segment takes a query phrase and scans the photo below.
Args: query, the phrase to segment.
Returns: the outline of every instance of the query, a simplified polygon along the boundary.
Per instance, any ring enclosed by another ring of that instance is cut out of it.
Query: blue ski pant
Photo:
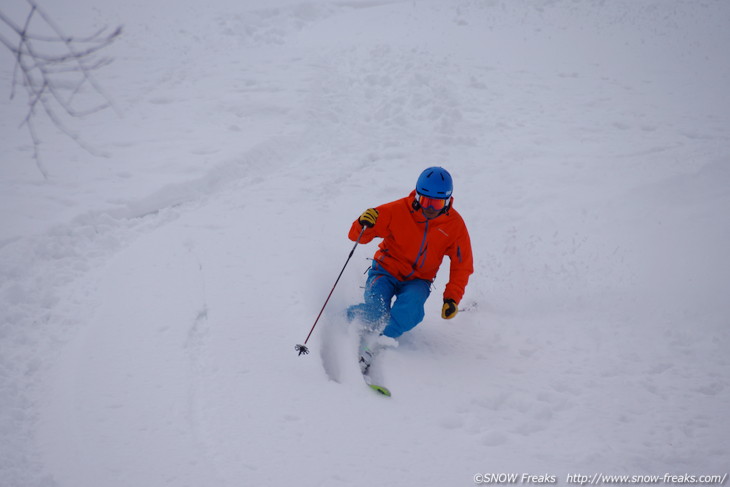
[[[425,315],[424,305],[430,293],[430,281],[419,279],[401,281],[397,279],[380,266],[378,261],[374,261],[369,271],[364,294],[364,303],[348,307],[347,313],[349,320],[359,318],[374,330],[382,329],[383,335],[395,338],[412,329],[422,321]]]

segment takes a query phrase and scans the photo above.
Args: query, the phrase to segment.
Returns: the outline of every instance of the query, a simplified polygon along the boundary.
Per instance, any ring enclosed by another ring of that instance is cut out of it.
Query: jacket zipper
[[[411,277],[415,272],[417,268],[421,268],[425,264],[427,247],[427,235],[429,224],[428,219],[425,223],[424,231],[422,241],[415,261],[412,267],[412,272],[408,274],[405,278]],[[419,260],[423,262],[419,265]]]

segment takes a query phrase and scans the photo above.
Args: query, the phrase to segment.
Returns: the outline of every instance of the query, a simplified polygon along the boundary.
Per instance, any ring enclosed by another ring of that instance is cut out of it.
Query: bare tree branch
[[[93,72],[111,63],[111,58],[97,58],[98,54],[122,35],[121,26],[110,32],[106,27],[87,37],[67,36],[50,16],[38,6],[35,0],[27,0],[30,10],[21,27],[0,10],[0,23],[6,24],[18,39],[14,42],[0,34],[0,45],[4,46],[13,54],[15,61],[12,78],[10,98],[14,99],[18,87],[22,86],[27,97],[28,112],[20,125],[27,127],[34,149],[34,159],[39,170],[47,180],[48,174],[41,161],[40,152],[41,141],[35,125],[36,118],[42,113],[59,130],[88,152],[95,155],[101,154],[83,141],[81,137],[68,127],[65,117],[79,118],[99,112],[110,107],[119,113],[110,98],[93,76]],[[100,100],[84,108],[76,107],[76,101],[88,85],[91,97]],[[51,36],[31,32],[31,25],[40,23],[39,27],[54,32]]]

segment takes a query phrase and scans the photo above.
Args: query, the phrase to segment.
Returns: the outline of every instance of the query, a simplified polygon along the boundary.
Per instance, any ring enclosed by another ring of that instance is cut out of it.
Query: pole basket
[[[295,349],[298,353],[299,356],[308,354],[309,352],[309,350],[306,345],[297,344],[296,346],[295,344]]]

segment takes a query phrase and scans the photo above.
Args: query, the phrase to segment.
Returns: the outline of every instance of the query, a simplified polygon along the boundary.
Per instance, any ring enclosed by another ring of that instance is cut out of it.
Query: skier
[[[453,183],[450,173],[441,167],[431,167],[424,170],[418,178],[415,189],[407,197],[366,210],[353,222],[348,237],[355,242],[360,235],[360,243],[367,243],[378,237],[383,239],[370,267],[364,293],[364,302],[347,308],[348,320],[360,319],[370,330],[360,343],[360,365],[363,373],[367,374],[372,358],[377,352],[383,341],[391,341],[418,325],[425,316],[424,305],[431,291],[431,285],[445,256],[450,257],[450,277],[443,294],[442,319],[452,319],[456,315],[473,267],[472,253],[469,235],[462,217],[453,208]],[[379,336],[390,337],[383,340]]]

